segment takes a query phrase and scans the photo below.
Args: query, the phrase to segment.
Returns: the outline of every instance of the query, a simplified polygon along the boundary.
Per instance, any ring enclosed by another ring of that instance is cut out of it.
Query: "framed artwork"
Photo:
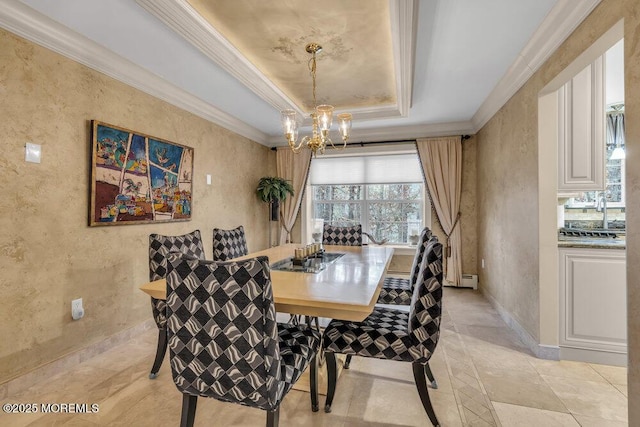
[[[191,219],[192,203],[193,148],[167,141],[101,122],[92,120],[92,170],[91,177],[90,226],[186,221]]]

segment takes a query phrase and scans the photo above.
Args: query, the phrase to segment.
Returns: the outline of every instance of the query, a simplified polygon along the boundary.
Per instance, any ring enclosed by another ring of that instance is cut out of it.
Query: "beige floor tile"
[[[441,338],[430,364],[439,385],[437,390],[428,389],[430,397],[442,427],[475,426],[576,426],[569,422],[571,415],[584,427],[616,427],[626,425],[626,369],[613,367],[537,360],[529,353],[479,292],[446,288]],[[85,361],[64,364],[67,368],[23,391],[0,385],[0,394],[6,402],[79,402],[98,403],[100,411],[95,414],[0,414],[0,427],[38,426],[90,427],[95,426],[152,426],[177,425],[180,417],[182,398],[172,381],[168,355],[157,379],[147,379],[156,350],[157,330],[148,328],[126,342]],[[351,369],[340,376],[331,413],[324,413],[324,396],[320,397],[320,412],[311,412],[308,393],[292,390],[282,402],[280,418],[282,426],[355,427],[430,426],[417,392],[410,364],[385,360],[354,358]],[[263,426],[266,415],[264,411],[204,398],[199,398],[195,426]],[[584,381],[585,377],[595,379],[600,375],[600,381]]]
[[[542,426],[549,427],[581,427],[571,414],[564,413],[545,410],[523,406],[513,405],[494,401],[493,405],[503,427],[538,427]]]
[[[368,395],[362,395],[361,398],[366,400],[366,406],[362,415],[361,419],[368,422],[374,422],[386,424],[390,424],[410,426],[431,426],[428,417],[422,406],[416,387],[411,384],[400,383],[376,379],[373,382]],[[435,397],[432,403],[436,415],[440,412],[447,412],[447,410],[440,411],[440,407],[436,403],[442,404],[445,403],[455,405],[455,400],[448,400],[439,399],[437,403]],[[350,415],[361,415],[355,413],[350,410]],[[430,391],[430,395],[434,395],[437,393]]]
[[[577,420],[581,427],[628,427],[628,423],[621,421],[616,421],[579,415],[574,415],[575,419]]]
[[[609,383],[586,381],[569,378],[565,378],[546,376],[542,376],[545,380],[573,415],[583,415],[617,421],[627,421],[627,400],[618,390]]]
[[[591,364],[589,365],[608,381],[613,384],[627,385],[627,368],[623,367],[605,365],[595,364]]]
[[[617,389],[626,397],[628,397],[628,387],[627,385],[613,384],[613,386]]]
[[[567,408],[563,403],[556,395],[551,388],[540,376],[520,371],[485,369],[479,367],[478,371],[483,384],[491,401],[521,405],[541,409],[559,412],[569,412]]]
[[[521,352],[526,351],[524,344],[519,339],[515,333],[502,322],[502,325],[498,327],[489,325],[463,325],[458,327],[458,331],[467,345],[469,339],[479,341],[491,345],[496,346],[501,349],[511,349]]]
[[[571,361],[557,361],[538,359],[533,358],[528,361],[532,364],[539,374],[549,376],[553,376],[563,378],[574,378],[588,381],[603,382],[607,381],[604,376],[598,373],[590,364],[586,363]]]

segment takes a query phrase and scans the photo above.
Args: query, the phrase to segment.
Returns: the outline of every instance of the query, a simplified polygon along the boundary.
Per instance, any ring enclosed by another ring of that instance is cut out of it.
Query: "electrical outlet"
[[[82,298],[79,298],[71,301],[71,313],[73,320],[77,320],[81,319],[84,315],[83,303]]]

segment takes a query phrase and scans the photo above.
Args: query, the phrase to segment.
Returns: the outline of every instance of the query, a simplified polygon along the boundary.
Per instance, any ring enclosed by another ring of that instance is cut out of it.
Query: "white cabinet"
[[[559,192],[576,191],[588,191],[603,190],[605,186],[605,111],[604,58],[600,57],[570,80],[558,91],[559,109],[559,126],[558,145],[559,149],[558,188]]]
[[[622,365],[626,362],[627,343],[626,288],[626,258],[624,249],[559,248],[560,260],[560,338],[561,358]]]

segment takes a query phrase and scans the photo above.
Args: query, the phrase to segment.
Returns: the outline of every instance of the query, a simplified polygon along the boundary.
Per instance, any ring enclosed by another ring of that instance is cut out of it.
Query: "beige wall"
[[[540,312],[539,308],[538,235],[538,125],[537,108],[539,91],[619,20],[624,18],[625,52],[625,80],[627,160],[627,278],[629,313],[629,425],[640,425],[640,365],[637,360],[640,355],[640,311],[634,308],[640,304],[640,247],[640,151],[638,147],[640,138],[640,4],[637,0],[604,0],[550,58],[489,122],[478,134],[478,195],[478,257],[486,259],[486,268],[480,271],[480,286],[511,314],[532,337],[539,339]]]
[[[260,176],[275,174],[275,155],[265,147],[129,87],[59,55],[0,30],[0,131],[3,154],[0,158],[0,178],[3,198],[0,207],[0,300],[2,304],[0,328],[0,383],[151,318],[150,298],[138,290],[138,286],[148,280],[148,237],[150,233],[179,234],[199,228],[203,234],[207,258],[212,254],[212,228],[244,225],[251,251],[266,247],[266,205],[260,203],[253,193]],[[195,156],[193,218],[190,222],[88,228],[90,119],[95,119],[193,147]],[[24,163],[24,144],[29,141],[43,145],[42,164]],[[70,301],[79,297],[84,298],[85,318],[75,322],[70,318]],[[206,186],[205,174],[213,175],[213,185]]]

